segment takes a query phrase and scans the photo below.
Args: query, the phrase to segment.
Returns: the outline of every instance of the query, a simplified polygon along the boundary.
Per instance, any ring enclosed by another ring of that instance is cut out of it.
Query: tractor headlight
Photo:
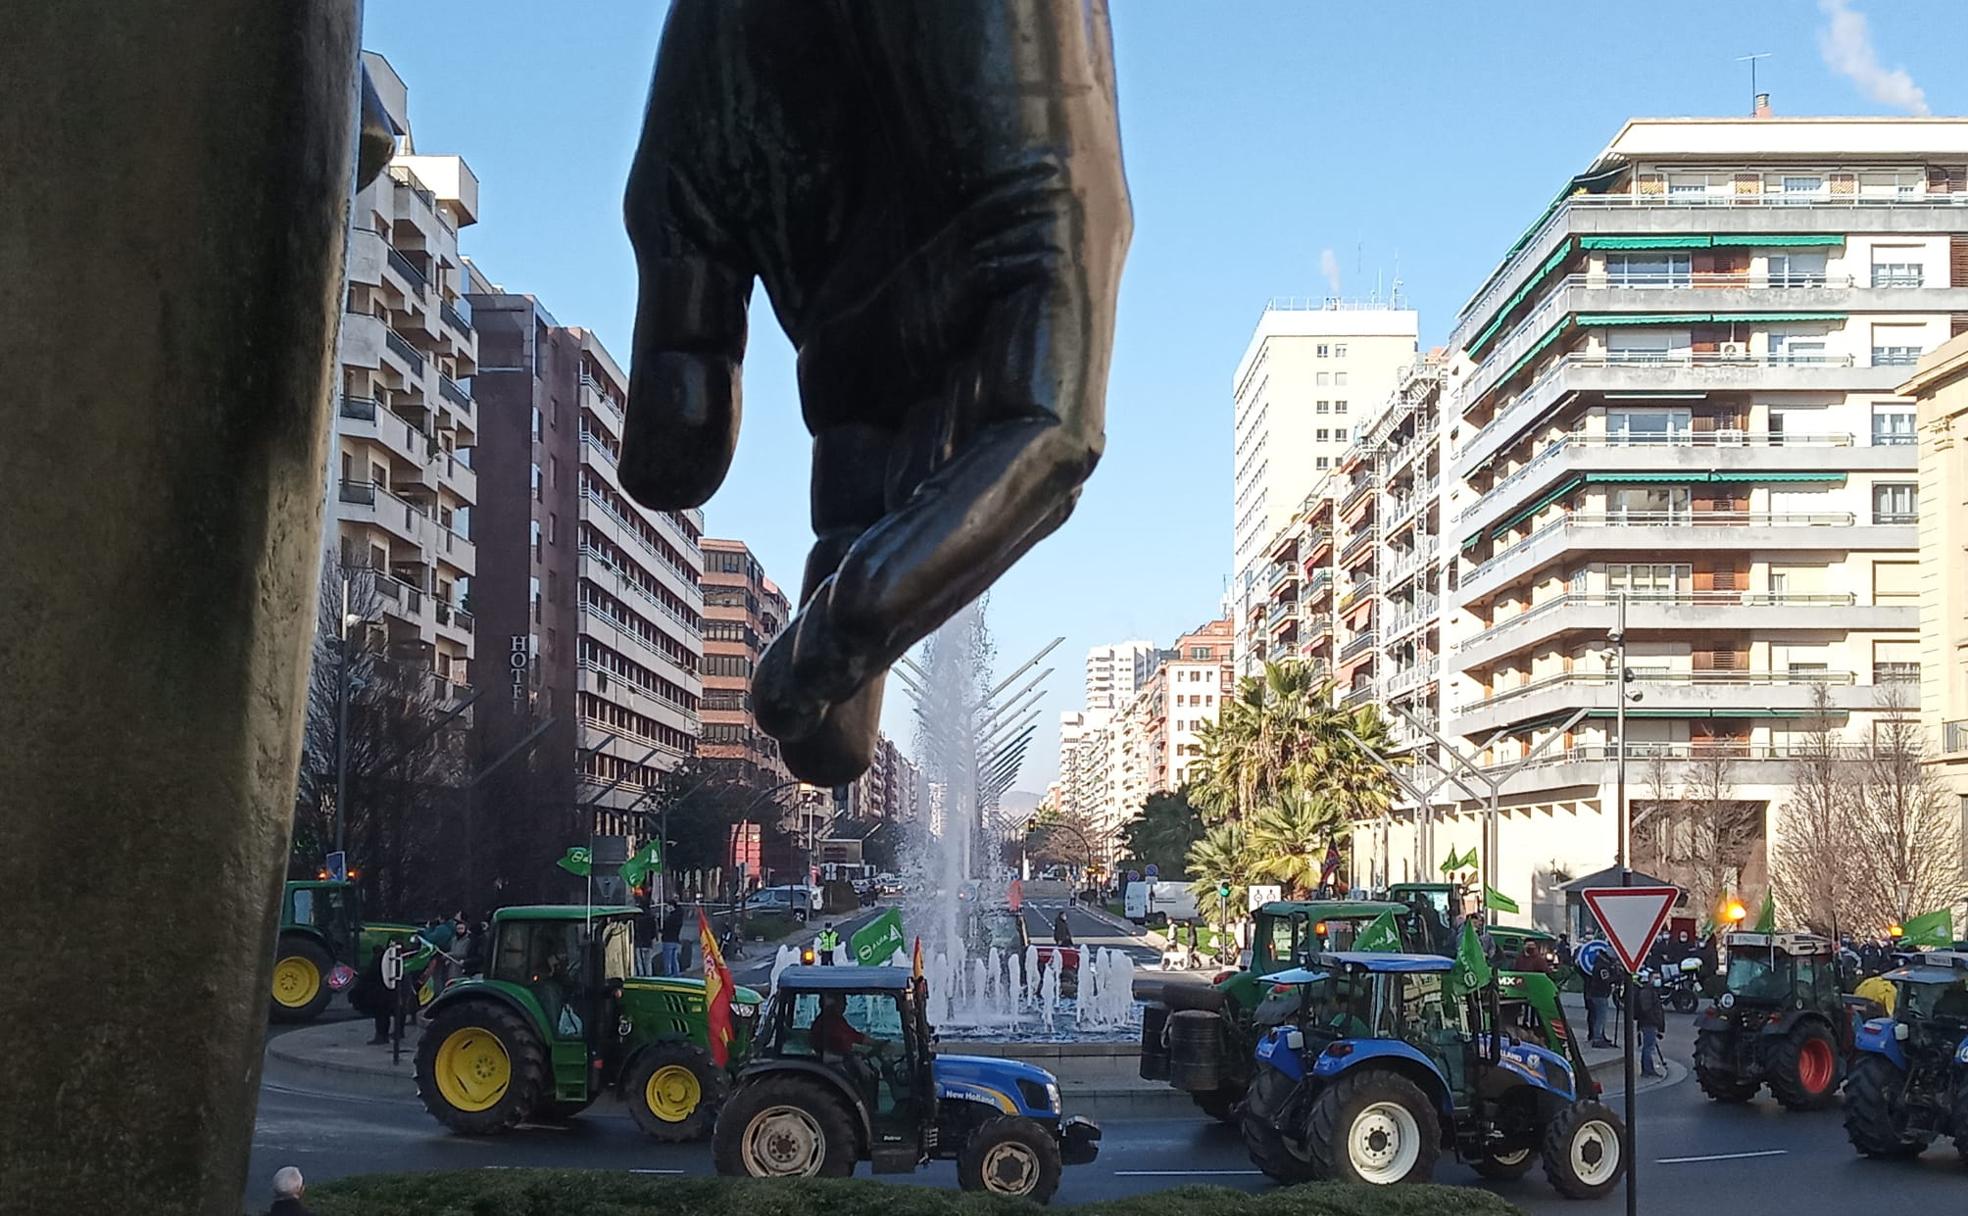
[[[733,1003],[732,1008],[736,1017],[749,1019],[756,1016],[758,1008],[756,1004],[742,1003]]]
[[[1723,1009],[1730,1009],[1736,1004],[1734,993],[1724,992],[1717,1001],[1719,1007]]]
[[[1059,1086],[1055,1083],[1048,1083],[1045,1087],[1045,1091],[1049,1104],[1049,1109],[1054,1113],[1063,1113],[1063,1108]],[[1964,1051],[1968,1051],[1968,1046],[1964,1046]]]

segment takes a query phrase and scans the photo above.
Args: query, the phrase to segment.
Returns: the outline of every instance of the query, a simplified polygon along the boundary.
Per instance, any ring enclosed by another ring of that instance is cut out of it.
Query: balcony
[[[1378,633],[1372,629],[1355,636],[1339,649],[1338,658],[1342,663],[1354,656],[1378,644]]]
[[[1349,689],[1340,699],[1341,708],[1356,708],[1374,700],[1376,689],[1369,682]]]
[[[406,622],[420,631],[431,622],[425,610],[427,595],[420,587],[379,571],[370,571],[370,583],[383,614]]]
[[[1917,528],[1911,525],[1881,526],[1858,524],[1851,513],[1677,512],[1565,513],[1465,572],[1458,590],[1458,603],[1468,603],[1576,551],[1647,552],[1686,552],[1712,550],[1912,550],[1917,548]]]
[[[456,632],[464,640],[469,640],[475,629],[475,619],[469,611],[438,600],[434,605],[435,621],[440,630],[448,629]]]
[[[1274,595],[1281,586],[1296,579],[1298,575],[1298,569],[1295,561],[1283,561],[1272,565],[1267,583],[1268,588]]]
[[[1332,569],[1323,567],[1312,572],[1307,576],[1304,593],[1301,598],[1301,602],[1308,605],[1324,597],[1331,589],[1333,578]]]
[[[1340,500],[1338,507],[1339,514],[1343,517],[1348,516],[1356,506],[1366,502],[1371,502],[1377,492],[1377,485],[1371,478],[1354,484]]]
[[[1779,354],[1700,352],[1640,355],[1613,353],[1570,353],[1556,360],[1514,397],[1500,405],[1494,417],[1463,442],[1454,459],[1455,473],[1464,477],[1481,467],[1557,403],[1577,393],[1675,393],[1807,391],[1829,393],[1870,392],[1891,393],[1905,377],[1902,370],[1891,367],[1858,367],[1849,356],[1809,357]]]
[[[459,298],[441,300],[439,310],[441,319],[453,329],[460,337],[469,338],[475,333],[469,302],[460,296]]]
[[[343,436],[353,439],[365,439],[375,443],[404,464],[422,471],[430,457],[431,439],[411,423],[383,406],[374,399],[344,395],[339,401],[338,413],[341,420],[338,429]]]
[[[699,586],[701,574],[678,562],[654,547],[634,524],[613,507],[607,500],[593,490],[583,492],[581,507],[581,518],[595,524],[610,541],[625,549],[633,548],[647,555],[652,560],[651,571],[665,571],[677,579],[684,590],[680,593],[694,608],[702,605],[702,593]],[[656,517],[667,520],[667,515]]]
[[[421,298],[429,289],[428,276],[397,249],[392,247],[387,250],[386,261],[388,267],[404,280],[408,293]]]
[[[1954,720],[1943,723],[1943,753],[1950,755],[1957,755],[1968,751],[1968,720]]]
[[[1360,559],[1373,553],[1379,537],[1378,529],[1368,525],[1353,532],[1340,552],[1339,561],[1342,568],[1349,568],[1358,564]]]
[[[1835,710],[1879,708],[1881,688],[1857,684],[1851,672],[1710,670],[1694,671],[1637,671],[1628,687],[1641,695],[1640,706],[1651,716],[1684,715],[1690,718],[1780,716],[1800,717],[1814,710],[1821,691]],[[1588,707],[1598,716],[1616,713],[1617,692],[1611,672],[1567,672],[1508,687],[1458,706],[1453,727],[1456,733],[1473,734]]]
[[[438,384],[440,395],[454,406],[463,414],[469,416],[474,408],[474,402],[469,392],[448,376],[439,373]]]
[[[1787,785],[1796,782],[1800,763],[1822,758],[1846,763],[1865,760],[1867,750],[1863,745],[1835,743],[1826,749],[1728,741],[1667,743],[1633,741],[1627,747],[1629,793],[1665,784],[1669,793],[1692,777],[1705,785],[1713,782],[1715,769],[1732,785]],[[1500,793],[1509,795],[1556,789],[1612,785],[1616,779],[1617,748],[1610,744],[1588,744],[1546,752],[1504,778]],[[1494,770],[1518,763],[1514,760],[1500,759],[1479,766]]]
[[[406,340],[393,329],[385,328],[383,335],[385,348],[405,364],[412,379],[421,379],[424,373],[425,363],[424,357]]]
[[[664,710],[650,715],[695,735],[699,722],[697,711],[671,695],[631,677],[605,669],[588,659],[579,662],[579,691],[587,692],[617,703],[629,702],[629,708],[647,713],[651,707],[633,704],[637,697],[654,702]]]
[[[1794,594],[1739,591],[1688,592],[1629,596],[1626,623],[1631,632],[1719,633],[1734,636],[1747,633],[1889,631],[1918,629],[1918,609],[1915,605],[1859,604],[1854,593]],[[1535,645],[1572,634],[1594,637],[1605,636],[1617,624],[1617,597],[1611,594],[1565,593],[1459,640],[1451,647],[1464,667],[1475,669]]]
[[[427,514],[415,505],[394,495],[378,483],[356,480],[343,480],[338,483],[337,497],[340,504],[339,517],[353,522],[371,524],[416,547],[421,552],[429,552],[433,524]]]
[[[1302,560],[1305,565],[1310,565],[1318,561],[1323,552],[1329,549],[1334,537],[1330,527],[1320,526],[1312,529],[1306,536],[1301,547]]]
[[[1398,669],[1384,679],[1383,688],[1390,697],[1400,696],[1435,681],[1439,668],[1439,658],[1430,656],[1422,659],[1408,667]]]

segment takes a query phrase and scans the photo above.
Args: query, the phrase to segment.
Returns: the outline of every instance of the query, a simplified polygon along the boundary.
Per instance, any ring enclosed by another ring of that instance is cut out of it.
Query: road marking
[[[632,1174],[651,1175],[682,1175],[687,1172],[682,1169],[644,1168],[630,1168],[627,1172]]]
[[[1263,1176],[1261,1170],[1117,1170],[1112,1172],[1114,1177],[1210,1177],[1233,1176]]]
[[[1759,1158],[1787,1155],[1788,1150],[1762,1150],[1745,1152],[1709,1155],[1663,1158],[1657,1160],[1657,1164],[1672,1164],[1697,1163]]]

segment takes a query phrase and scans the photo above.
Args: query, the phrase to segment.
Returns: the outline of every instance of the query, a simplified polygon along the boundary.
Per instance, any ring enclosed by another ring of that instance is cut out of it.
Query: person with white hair
[[[274,1199],[268,1211],[268,1216],[311,1216],[311,1212],[304,1204],[305,1181],[299,1168],[290,1165],[279,1169],[273,1174],[272,1185]]]

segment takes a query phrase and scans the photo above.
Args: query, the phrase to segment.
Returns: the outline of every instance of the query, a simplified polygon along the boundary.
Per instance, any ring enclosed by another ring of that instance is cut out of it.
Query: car
[[[1056,1192],[1064,1166],[1091,1163],[1099,1152],[1100,1128],[1087,1119],[1064,1116],[1057,1079],[1046,1070],[1005,1058],[940,1055],[924,1011],[927,987],[921,977],[899,967],[834,968],[797,965],[782,971],[762,1018],[752,1054],[718,1117],[713,1139],[713,1161],[718,1174],[744,1177],[847,1177],[864,1160],[878,1173],[909,1173],[932,1159],[954,1160],[963,1189],[1044,1203]]]
[[[747,914],[776,913],[788,915],[797,922],[806,922],[820,904],[819,896],[808,886],[784,885],[762,888],[754,892],[746,899],[744,907]]]

